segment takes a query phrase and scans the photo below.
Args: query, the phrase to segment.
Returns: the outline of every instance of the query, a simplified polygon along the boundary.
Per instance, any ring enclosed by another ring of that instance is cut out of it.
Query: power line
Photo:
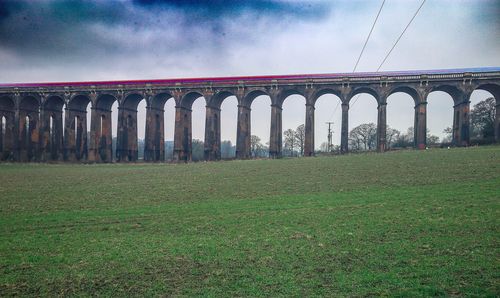
[[[394,49],[404,34],[415,18],[421,9],[424,4],[425,4],[426,0],[423,0],[421,4],[411,19],[402,32],[390,50],[384,58],[383,60],[377,69],[376,72],[378,72],[387,59]]]
[[[376,23],[378,19],[382,9],[384,5],[386,0],[383,0],[376,17],[373,23],[369,33],[366,39],[362,49],[359,55],[352,72],[355,72],[366,47],[368,42],[370,38]]]
[[[375,19],[372,25],[368,35],[365,41],[361,51],[358,57],[352,72],[354,73],[356,70],[362,56],[375,26],[379,17],[386,0],[383,0],[381,5],[379,9]],[[330,120],[334,117],[335,113],[338,108],[340,104],[340,102],[337,102],[337,105],[336,105],[330,118],[329,117]]]
[[[379,72],[380,69],[386,61],[398,43],[401,39],[404,34],[412,23],[415,18],[416,17],[423,6],[425,4],[426,0],[423,0],[421,4],[416,11],[406,26],[393,45],[380,64],[376,71],[377,72]],[[359,93],[358,95],[351,106],[351,109],[357,101],[357,100],[360,96]]]

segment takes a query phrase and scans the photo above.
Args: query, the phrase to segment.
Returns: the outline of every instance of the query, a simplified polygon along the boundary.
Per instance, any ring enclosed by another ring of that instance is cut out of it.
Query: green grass
[[[70,295],[135,296],[152,295],[185,296],[421,296],[500,296],[500,146],[478,148],[444,149],[330,157],[166,165],[133,164],[87,165],[0,164],[0,296],[21,295],[39,296]]]

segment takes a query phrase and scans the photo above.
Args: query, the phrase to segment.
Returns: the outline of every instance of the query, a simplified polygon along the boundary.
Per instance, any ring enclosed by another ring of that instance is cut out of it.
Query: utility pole
[[[333,131],[331,129],[331,124],[332,126],[334,122],[326,122],[327,125],[328,123],[328,152],[331,152],[332,150],[333,145],[332,142],[332,137]]]

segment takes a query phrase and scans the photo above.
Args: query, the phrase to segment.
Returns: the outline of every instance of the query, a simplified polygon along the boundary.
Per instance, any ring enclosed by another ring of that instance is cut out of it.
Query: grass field
[[[67,295],[140,296],[144,295],[229,296],[433,296],[499,296],[500,290],[500,146],[478,148],[444,149],[299,159],[240,161],[170,165],[131,164],[91,165],[0,164],[0,296],[20,295]]]

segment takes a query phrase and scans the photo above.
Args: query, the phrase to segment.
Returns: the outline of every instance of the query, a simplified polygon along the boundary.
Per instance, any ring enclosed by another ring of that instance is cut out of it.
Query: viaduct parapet
[[[342,103],[341,152],[348,153],[348,122],[350,102],[354,96],[364,93],[372,95],[378,102],[377,141],[377,150],[382,153],[386,148],[386,98],[395,92],[404,92],[414,99],[414,147],[420,149],[426,148],[427,97],[430,92],[443,91],[449,94],[454,101],[453,112],[452,143],[456,146],[467,146],[469,142],[470,120],[470,97],[473,91],[479,89],[489,91],[496,99],[495,140],[500,141],[500,68],[471,69],[306,75],[239,77],[129,81],[48,83],[32,84],[0,84],[0,119],[2,123],[0,138],[0,160],[25,162],[32,161],[113,162],[113,149],[116,149],[116,161],[124,162],[138,160],[137,129],[137,106],[144,98],[147,104],[144,161],[164,161],[164,105],[169,99],[175,102],[174,161],[190,161],[192,150],[192,104],[198,97],[204,97],[206,101],[205,139],[204,146],[206,160],[217,160],[221,158],[220,116],[222,103],[228,96],[236,96],[238,104],[236,158],[243,159],[250,158],[251,116],[251,103],[259,95],[268,95],[271,99],[271,127],[269,145],[270,158],[279,158],[282,154],[282,104],[288,96],[296,94],[304,96],[306,100],[304,156],[314,156],[314,117],[316,100],[322,95],[333,94],[339,97]],[[118,124],[116,148],[112,148],[111,119],[111,108],[114,102],[118,102]],[[87,107],[91,103],[91,131],[87,133]]]

